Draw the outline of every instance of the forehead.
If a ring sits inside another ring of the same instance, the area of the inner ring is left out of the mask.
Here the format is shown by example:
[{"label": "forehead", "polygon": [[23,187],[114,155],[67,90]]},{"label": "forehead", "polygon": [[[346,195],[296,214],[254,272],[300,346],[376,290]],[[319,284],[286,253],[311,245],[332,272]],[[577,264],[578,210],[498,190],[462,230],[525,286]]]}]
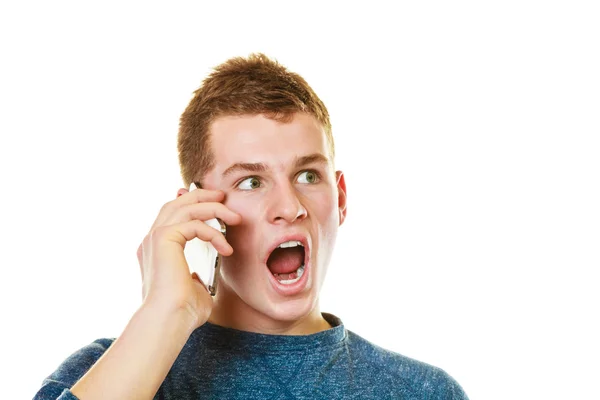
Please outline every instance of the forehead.
[{"label": "forehead", "polygon": [[215,159],[215,173],[221,173],[231,165],[235,163],[264,163],[273,168],[282,168],[294,161],[297,156],[303,156],[316,153],[320,153],[329,158],[329,154],[325,132],[320,123],[313,117],[307,114],[297,113],[290,122],[282,122],[270,119],[261,115],[243,116],[227,116],[218,118],[212,123],[210,131],[212,152]]}]

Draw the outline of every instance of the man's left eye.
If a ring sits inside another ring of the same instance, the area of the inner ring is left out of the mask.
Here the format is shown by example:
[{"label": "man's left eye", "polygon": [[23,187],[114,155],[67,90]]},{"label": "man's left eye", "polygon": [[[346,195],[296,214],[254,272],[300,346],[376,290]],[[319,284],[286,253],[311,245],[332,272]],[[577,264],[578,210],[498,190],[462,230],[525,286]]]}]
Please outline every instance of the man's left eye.
[{"label": "man's left eye", "polygon": [[303,171],[298,177],[299,184],[300,183],[315,183],[319,180],[318,174],[314,171]]}]

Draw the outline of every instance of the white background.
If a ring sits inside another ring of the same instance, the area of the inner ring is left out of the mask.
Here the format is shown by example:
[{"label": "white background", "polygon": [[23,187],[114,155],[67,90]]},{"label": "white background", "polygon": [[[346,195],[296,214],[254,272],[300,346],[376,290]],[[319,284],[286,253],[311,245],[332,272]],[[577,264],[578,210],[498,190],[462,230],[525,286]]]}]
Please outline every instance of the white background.
[{"label": "white background", "polygon": [[1,72],[0,77],[1,268],[2,398],[31,398],[46,377],[72,352],[100,337],[117,337],[142,299],[136,250],[163,203],[173,199],[182,184],[177,165],[176,139],[179,115],[210,68],[233,56],[262,51],[305,77],[330,109],[337,148],[337,166],[346,173],[349,207],[322,296],[322,309],[340,316],[349,329],[384,347],[443,368],[461,384],[471,399],[599,399],[600,347],[598,271],[600,264],[600,72],[600,14],[592,1],[415,2],[307,3],[251,2],[247,4],[184,2],[106,3],[20,2],[0,5]]}]

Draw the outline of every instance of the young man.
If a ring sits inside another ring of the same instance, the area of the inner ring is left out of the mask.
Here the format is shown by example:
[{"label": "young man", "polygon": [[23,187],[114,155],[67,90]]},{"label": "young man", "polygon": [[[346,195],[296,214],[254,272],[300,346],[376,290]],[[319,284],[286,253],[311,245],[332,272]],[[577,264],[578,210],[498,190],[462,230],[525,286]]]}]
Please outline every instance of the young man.
[{"label": "young man", "polygon": [[[179,189],[176,199],[165,204],[138,250],[143,284],[143,303],[118,339],[100,339],[70,356],[43,384],[35,399],[347,399],[467,399],[461,388],[445,371],[379,348],[344,328],[340,318],[320,311],[318,299],[339,229],[346,216],[346,186],[343,173],[334,169],[334,144],[327,109],[303,78],[261,54],[243,58],[234,58],[217,67],[199,88],[181,118],[178,145],[182,178],[186,188],[197,181],[203,189],[191,191]],[[183,252],[187,241],[197,238],[211,243],[223,257],[216,297],[212,298],[196,274],[190,274]],[[219,217],[227,226],[226,237],[202,221]]]}]

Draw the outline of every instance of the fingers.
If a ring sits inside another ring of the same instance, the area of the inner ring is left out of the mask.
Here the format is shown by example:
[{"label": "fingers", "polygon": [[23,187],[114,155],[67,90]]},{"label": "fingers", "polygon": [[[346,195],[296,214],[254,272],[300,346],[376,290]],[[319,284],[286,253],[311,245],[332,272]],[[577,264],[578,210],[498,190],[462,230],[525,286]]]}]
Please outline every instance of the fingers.
[{"label": "fingers", "polygon": [[190,192],[185,193],[170,202],[180,205],[201,202],[212,202],[224,200],[225,194],[222,190],[217,190],[201,189],[197,189]]},{"label": "fingers", "polygon": [[225,256],[229,256],[233,253],[233,249],[226,240],[223,234],[219,231],[198,220],[193,220],[169,226],[163,226],[156,229],[152,232],[150,240],[155,243],[162,243],[164,240],[179,243],[183,248],[189,240],[196,238],[206,242],[210,242],[219,253]]},{"label": "fingers", "polygon": [[186,205],[207,202],[220,202],[224,200],[225,192],[213,190],[199,189],[181,195],[175,199],[164,204],[161,209],[152,227],[153,228],[163,225],[165,225],[165,220],[181,207]]},{"label": "fingers", "polygon": [[164,220],[164,225],[171,225],[186,222],[192,220],[206,221],[210,219],[217,218],[221,219],[226,225],[235,225],[241,222],[241,216],[227,208],[223,203],[210,202],[212,203],[198,203],[185,205],[176,210]]},{"label": "fingers", "polygon": [[[235,225],[241,222],[242,217],[229,209],[222,203],[225,197],[225,193],[217,190],[196,189],[182,194],[178,198],[167,203],[162,207],[149,233],[138,249],[137,254],[143,279],[143,243],[151,239],[168,237],[171,242],[176,242],[185,248],[185,242],[196,237],[206,242],[210,242],[219,253],[226,256],[232,254],[233,250],[221,232],[209,226],[203,222],[217,217],[227,225]],[[159,243],[153,239],[152,243]]]}]

